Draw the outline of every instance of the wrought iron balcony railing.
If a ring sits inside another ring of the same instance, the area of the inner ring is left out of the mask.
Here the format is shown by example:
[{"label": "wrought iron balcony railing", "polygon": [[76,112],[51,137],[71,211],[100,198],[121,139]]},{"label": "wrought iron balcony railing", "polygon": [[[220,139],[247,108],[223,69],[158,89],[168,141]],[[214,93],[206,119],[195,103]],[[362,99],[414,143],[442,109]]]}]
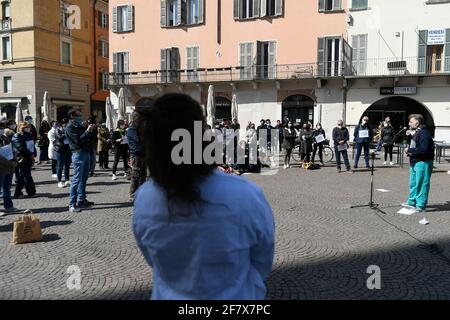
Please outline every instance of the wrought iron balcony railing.
[{"label": "wrought iron balcony railing", "polygon": [[299,64],[273,65],[257,65],[245,67],[203,68],[188,70],[160,70],[136,72],[118,73],[110,73],[109,83],[113,86],[126,84],[131,85],[157,84],[178,83],[200,83],[223,82],[266,80],[281,80],[310,79],[322,77],[341,77],[344,75],[343,62],[330,62],[323,65],[319,65],[315,63]]}]

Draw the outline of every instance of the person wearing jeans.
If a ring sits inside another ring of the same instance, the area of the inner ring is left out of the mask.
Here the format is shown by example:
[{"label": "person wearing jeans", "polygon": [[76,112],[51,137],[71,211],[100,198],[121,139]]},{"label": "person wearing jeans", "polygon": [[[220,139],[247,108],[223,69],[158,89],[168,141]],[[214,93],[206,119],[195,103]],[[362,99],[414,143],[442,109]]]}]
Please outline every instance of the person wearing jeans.
[{"label": "person wearing jeans", "polygon": [[355,128],[354,136],[356,145],[356,152],[354,168],[357,170],[360,157],[364,148],[364,152],[365,162],[366,168],[370,169],[370,162],[369,164],[370,157],[369,153],[370,149],[370,144],[373,138],[373,133],[369,125],[369,119],[366,115],[362,120],[361,124]]},{"label": "person wearing jeans", "polygon": [[[401,205],[408,207],[414,208],[417,213],[424,213],[427,207],[430,188],[430,182],[432,174],[435,152],[434,142],[429,131],[424,125],[424,117],[419,114],[414,114],[409,117],[409,125],[411,130],[408,132],[411,139],[410,145],[406,152],[407,155],[410,159],[410,184],[409,182],[410,191],[408,201]],[[425,217],[420,223],[425,224],[429,224]]]},{"label": "person wearing jeans", "polygon": [[146,177],[146,169],[145,160],[143,156],[142,149],[140,143],[142,139],[140,139],[138,128],[139,126],[140,116],[138,112],[133,112],[133,120],[130,127],[128,128],[126,133],[128,138],[131,161],[132,166],[131,181],[129,193],[130,201],[134,201],[135,195],[136,192],[141,185],[145,183]]},{"label": "person wearing jeans", "polygon": [[348,142],[350,138],[348,130],[344,125],[343,120],[338,120],[337,127],[333,129],[333,133],[332,133],[334,144],[335,152],[336,156],[337,168],[338,173],[340,173],[342,169],[341,166],[341,156],[342,156],[348,173],[352,173],[347,151],[348,147]]},{"label": "person wearing jeans", "polygon": [[66,128],[65,133],[69,143],[72,154],[73,172],[74,170],[70,191],[69,212],[80,212],[82,208],[87,208],[95,204],[87,200],[86,195],[86,186],[89,175],[90,165],[90,155],[92,147],[92,136],[94,128],[94,125],[89,125],[87,129],[82,125],[83,121],[81,112],[77,110],[72,110],[69,112],[70,122]]},{"label": "person wearing jeans", "polygon": [[[70,185],[70,174],[71,154],[69,142],[65,135],[65,128],[67,121],[69,120],[65,119],[60,123],[60,127],[58,127],[56,135],[56,140],[54,144],[54,154],[57,161],[57,171],[58,187],[62,188],[66,187]],[[64,181],[63,183],[62,176],[64,171]]]},{"label": "person wearing jeans", "polygon": [[123,161],[125,176],[126,176],[129,168],[128,161],[128,153],[129,149],[128,140],[125,129],[125,122],[122,120],[118,120],[117,128],[112,135],[112,140],[114,147],[114,161],[112,169],[112,180],[117,180],[116,171],[117,173],[117,166],[121,158]]},{"label": "person wearing jeans", "polygon": [[[4,209],[4,213],[0,213],[0,215],[4,215],[8,213],[16,211],[13,204],[11,197],[11,189],[14,171],[16,164],[14,158],[8,159],[0,156],[0,188],[2,191],[3,203]],[[9,138],[4,134],[6,123],[2,122],[0,125],[0,147],[4,147],[9,146],[11,147]]]}]

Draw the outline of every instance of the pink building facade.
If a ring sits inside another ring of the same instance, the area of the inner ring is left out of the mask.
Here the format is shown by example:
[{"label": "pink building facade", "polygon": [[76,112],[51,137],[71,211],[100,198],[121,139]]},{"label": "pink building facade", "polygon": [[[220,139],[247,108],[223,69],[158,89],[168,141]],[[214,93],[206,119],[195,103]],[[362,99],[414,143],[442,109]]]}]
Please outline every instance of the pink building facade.
[{"label": "pink building facade", "polygon": [[282,120],[291,119],[297,122],[322,122],[330,131],[337,120],[344,117],[345,87],[344,72],[351,64],[351,49],[347,43],[347,0],[298,1],[294,0],[111,0],[110,5],[111,28],[110,33],[111,78],[110,83],[112,103],[116,104],[118,91],[122,87],[126,88],[129,109],[150,102],[166,92],[185,92],[205,106],[209,85],[214,85],[217,105],[216,119],[230,118],[232,94],[236,94],[239,107],[239,121],[243,125],[250,121],[258,123],[260,119]]}]

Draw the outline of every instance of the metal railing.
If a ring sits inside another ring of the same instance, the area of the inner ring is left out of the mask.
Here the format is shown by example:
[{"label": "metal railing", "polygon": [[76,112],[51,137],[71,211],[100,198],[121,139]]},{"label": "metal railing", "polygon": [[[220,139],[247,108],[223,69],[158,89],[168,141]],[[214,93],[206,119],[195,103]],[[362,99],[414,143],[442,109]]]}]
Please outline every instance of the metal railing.
[{"label": "metal railing", "polygon": [[203,68],[187,70],[161,70],[120,73],[110,73],[109,82],[110,86],[123,85],[168,84],[229,82],[238,81],[271,80],[287,80],[344,77],[356,77],[424,75],[450,74],[450,56],[439,59],[430,57],[422,58],[417,57],[399,58],[386,58],[359,60],[352,61],[350,65],[342,61],[319,63],[290,64],[276,65],[258,65],[238,67],[208,68]]},{"label": "metal railing", "polygon": [[187,70],[160,70],[122,73],[110,73],[109,82],[111,86],[124,84],[131,85],[156,84],[179,83],[201,83],[242,81],[265,80],[282,80],[309,79],[321,77],[341,77],[344,75],[342,62],[332,62],[319,65],[315,63],[272,65],[259,65],[235,67],[211,68],[203,68]]},{"label": "metal railing", "polygon": [[382,58],[353,61],[350,74],[345,76],[356,77],[385,76],[418,75],[424,75],[443,74],[450,73],[450,56],[445,57],[443,56],[437,60],[435,57],[409,57],[401,59],[402,58]]}]

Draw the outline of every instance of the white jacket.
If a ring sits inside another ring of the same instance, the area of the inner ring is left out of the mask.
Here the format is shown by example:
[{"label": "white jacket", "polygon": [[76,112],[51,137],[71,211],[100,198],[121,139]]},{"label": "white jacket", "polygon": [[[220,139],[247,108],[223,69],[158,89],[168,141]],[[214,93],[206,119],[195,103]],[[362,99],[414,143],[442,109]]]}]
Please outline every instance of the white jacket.
[{"label": "white jacket", "polygon": [[56,160],[56,156],[54,152],[54,148],[53,146],[55,141],[57,137],[57,130],[54,128],[52,128],[48,133],[48,138],[50,142],[49,145],[48,151],[48,155],[49,159]]}]

